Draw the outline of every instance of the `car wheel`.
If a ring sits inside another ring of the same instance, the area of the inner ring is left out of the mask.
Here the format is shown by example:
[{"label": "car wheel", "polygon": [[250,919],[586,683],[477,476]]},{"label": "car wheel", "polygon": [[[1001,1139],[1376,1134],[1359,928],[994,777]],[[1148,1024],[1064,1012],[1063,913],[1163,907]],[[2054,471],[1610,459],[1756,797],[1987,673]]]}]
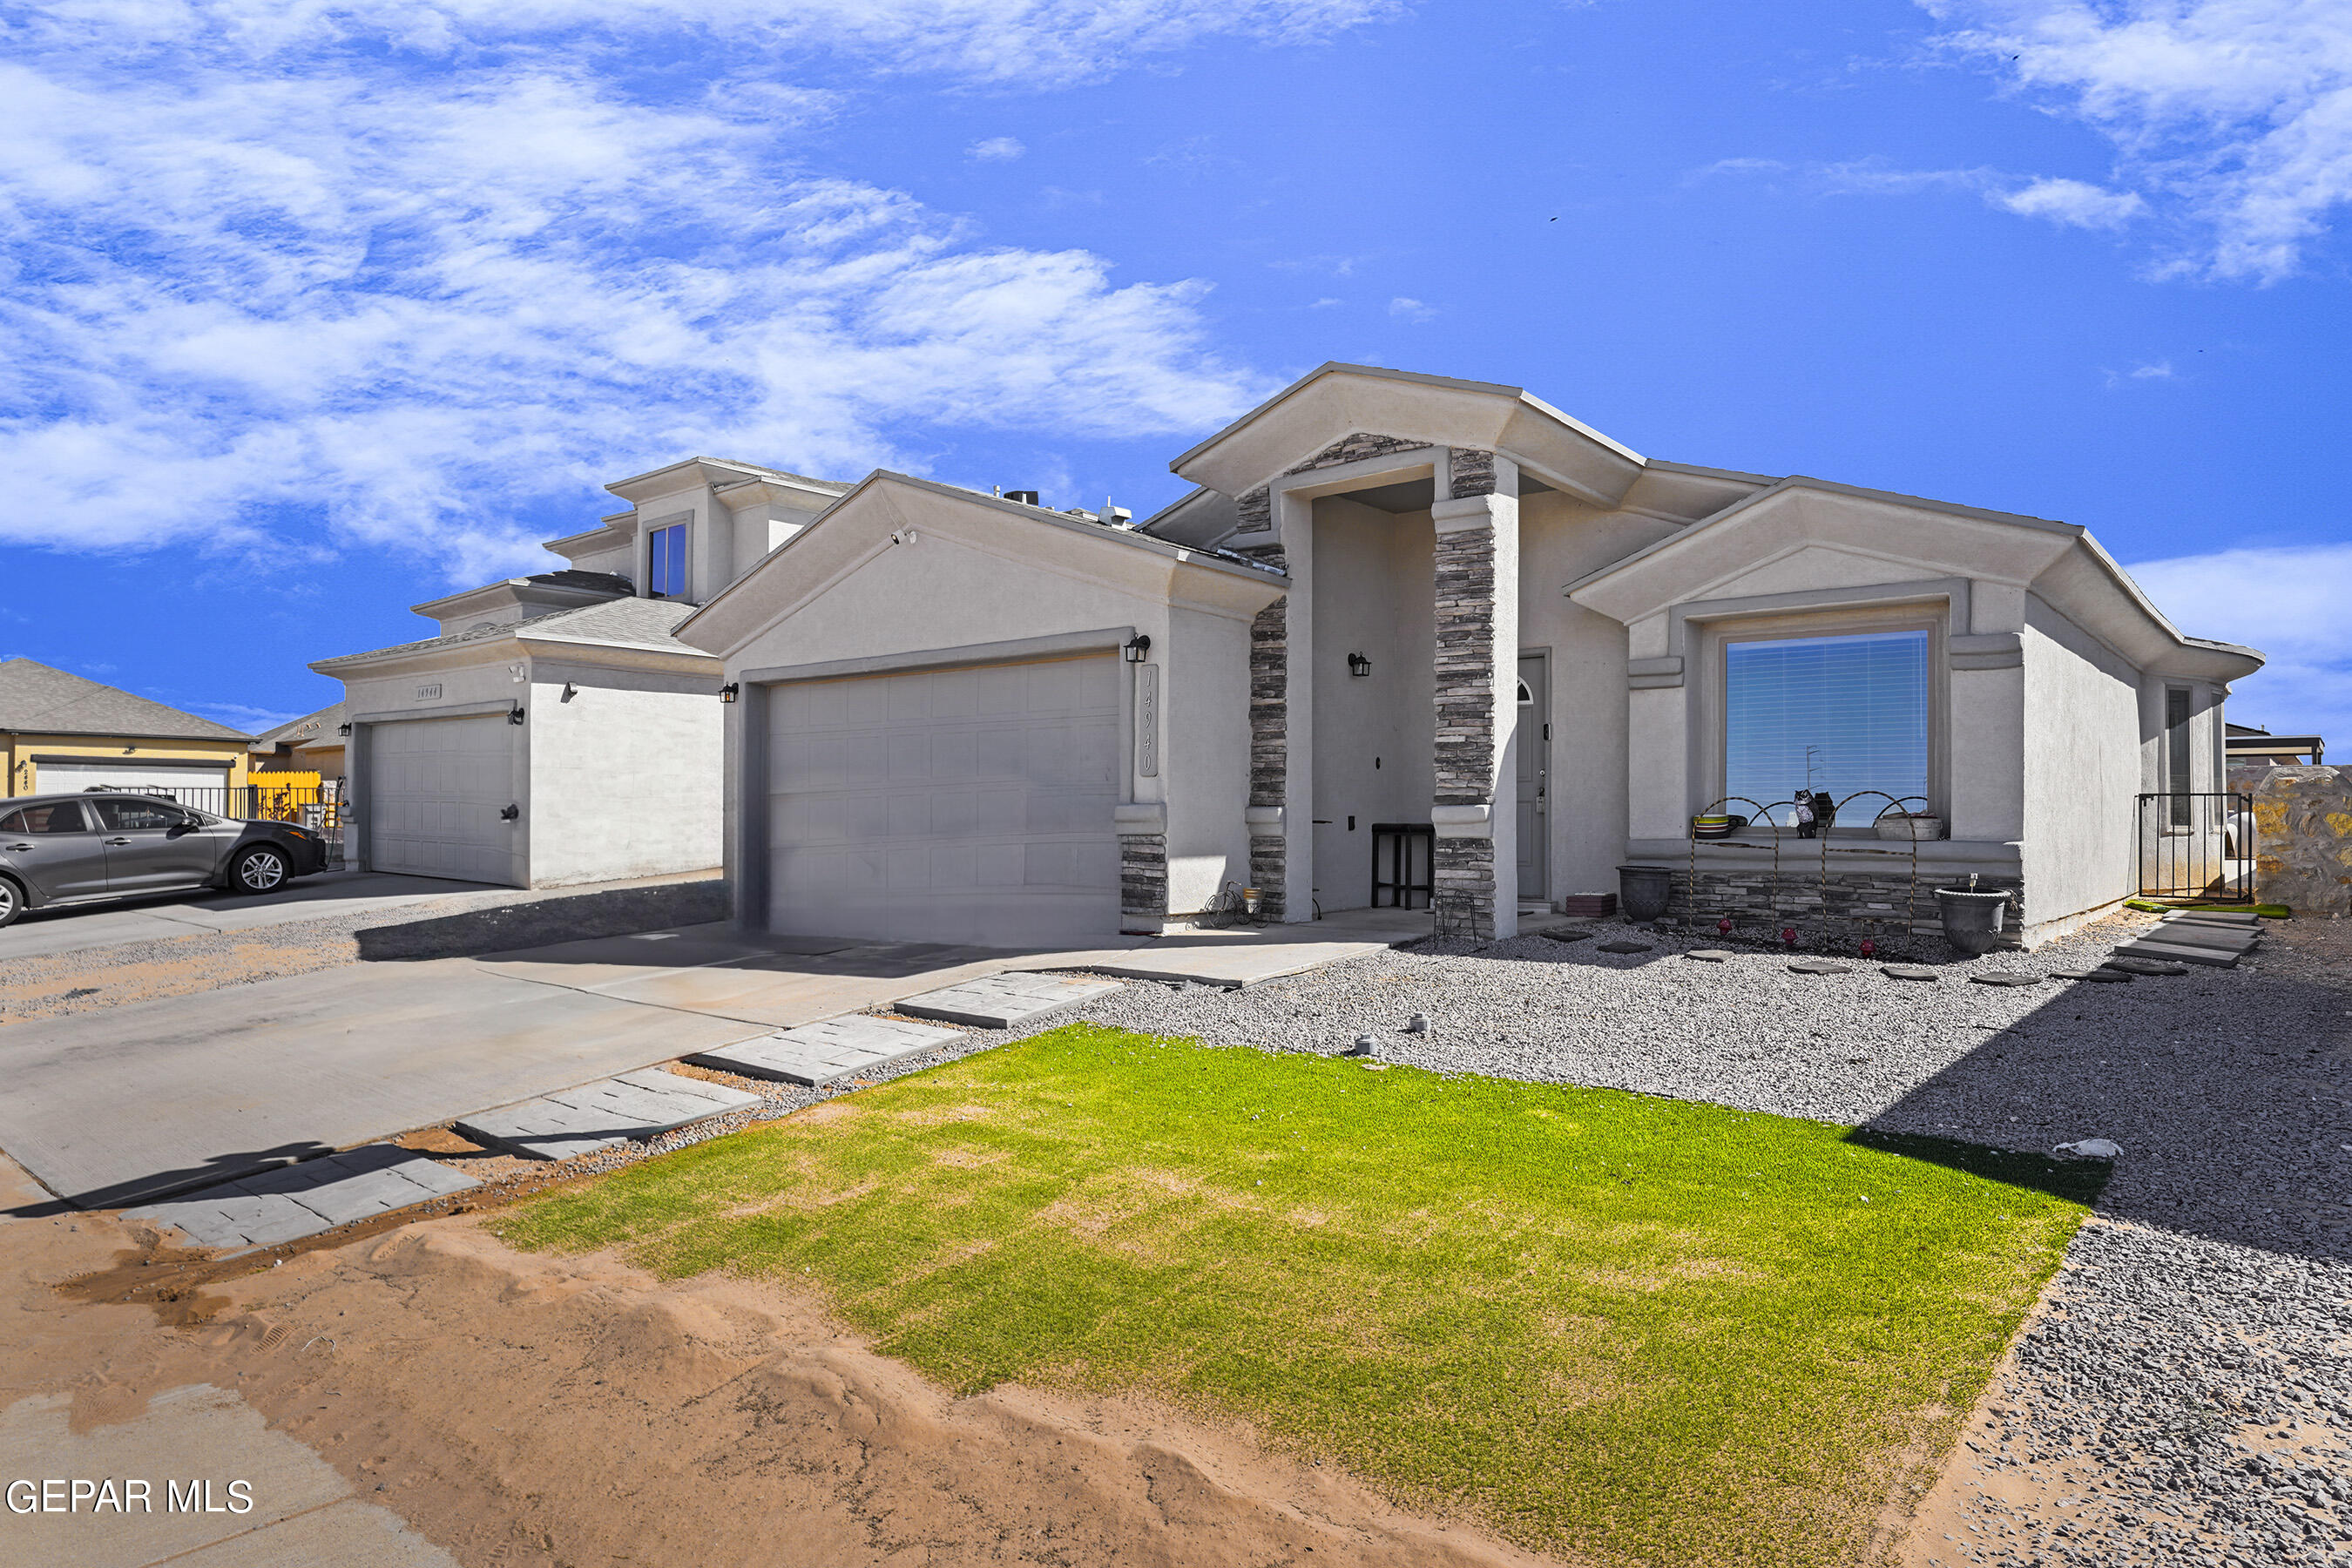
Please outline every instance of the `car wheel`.
[{"label": "car wheel", "polygon": [[272,846],[262,846],[245,850],[236,862],[232,874],[232,891],[247,894],[265,894],[278,890],[289,880],[290,867],[284,852]]},{"label": "car wheel", "polygon": [[0,877],[0,928],[4,928],[14,922],[23,911],[26,906],[25,895],[13,880],[5,877]]}]

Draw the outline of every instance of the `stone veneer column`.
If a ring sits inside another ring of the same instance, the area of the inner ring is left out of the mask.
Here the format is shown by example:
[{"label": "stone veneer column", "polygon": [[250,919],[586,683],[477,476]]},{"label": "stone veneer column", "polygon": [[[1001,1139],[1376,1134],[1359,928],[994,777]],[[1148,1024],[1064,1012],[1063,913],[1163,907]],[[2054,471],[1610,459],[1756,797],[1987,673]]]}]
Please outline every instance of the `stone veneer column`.
[{"label": "stone veneer column", "polygon": [[[1288,781],[1287,595],[1256,614],[1250,633],[1250,781],[1246,819],[1249,836],[1249,885],[1261,891],[1263,918],[1276,922],[1285,919],[1287,860],[1284,807]],[[1239,552],[1278,570],[1286,566],[1285,552],[1278,546],[1258,546]]]},{"label": "stone veneer column", "polygon": [[1150,802],[1121,805],[1114,808],[1115,826],[1120,847],[1121,931],[1125,934],[1159,934],[1164,928],[1169,911],[1166,824],[1168,812],[1163,803]]},{"label": "stone veneer column", "polygon": [[1517,935],[1516,781],[1512,771],[1518,629],[1518,552],[1516,465],[1487,451],[1452,451],[1444,498],[1434,502],[1435,675],[1433,902],[1441,925],[1480,942]]}]

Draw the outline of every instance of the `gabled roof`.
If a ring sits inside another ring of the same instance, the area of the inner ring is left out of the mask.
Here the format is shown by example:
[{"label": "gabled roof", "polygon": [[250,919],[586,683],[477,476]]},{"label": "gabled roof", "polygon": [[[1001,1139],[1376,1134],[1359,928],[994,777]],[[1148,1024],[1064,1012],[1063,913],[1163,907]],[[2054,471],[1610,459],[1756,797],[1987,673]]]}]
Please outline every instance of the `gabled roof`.
[{"label": "gabled roof", "polygon": [[0,731],[133,737],[146,739],[250,740],[247,733],[23,657],[0,661]]},{"label": "gabled roof", "polygon": [[257,751],[272,750],[279,744],[298,744],[327,738],[340,739],[336,732],[348,717],[347,702],[340,701],[268,730],[255,739],[254,747]]},{"label": "gabled roof", "polygon": [[519,621],[316,661],[310,668],[320,673],[338,675],[366,664],[473,645],[504,641],[612,647],[707,657],[698,649],[680,642],[670,634],[696,610],[682,601],[626,597],[561,610]]},{"label": "gabled roof", "polygon": [[[717,485],[749,479],[761,479],[838,495],[853,488],[847,483],[834,481],[737,460],[697,456],[611,482],[604,487],[608,491],[635,502],[698,483]],[[674,475],[682,483],[671,483]]]}]

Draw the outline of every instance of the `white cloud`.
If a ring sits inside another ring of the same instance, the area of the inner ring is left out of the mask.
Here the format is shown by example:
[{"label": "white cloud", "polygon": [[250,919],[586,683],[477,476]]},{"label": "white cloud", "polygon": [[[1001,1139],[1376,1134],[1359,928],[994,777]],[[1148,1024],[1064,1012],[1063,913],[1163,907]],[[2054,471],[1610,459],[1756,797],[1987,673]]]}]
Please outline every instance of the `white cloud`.
[{"label": "white cloud", "polygon": [[1021,158],[1026,152],[1025,144],[1007,134],[982,140],[973,144],[968,151],[968,156],[977,161],[987,162],[1010,162]]},{"label": "white cloud", "polygon": [[1388,313],[1392,317],[1417,322],[1428,321],[1437,314],[1435,309],[1418,300],[1407,297],[1395,297],[1389,302]]},{"label": "white cloud", "polygon": [[2015,190],[1989,195],[1988,198],[1997,206],[2021,216],[2039,217],[2067,226],[2089,228],[2119,228],[2145,210],[2145,202],[2136,192],[2118,192],[2069,178],[2044,177]]},{"label": "white cloud", "polygon": [[2270,658],[2264,669],[2234,687],[2229,709],[2233,721],[2257,723],[2276,732],[2313,731],[2352,747],[2352,620],[2344,608],[2352,602],[2352,542],[2303,546],[2252,547],[2140,563],[2126,570],[2185,634],[2253,646]]},{"label": "white cloud", "polygon": [[[1360,0],[1183,6],[1141,0],[906,5],[839,0],[781,13],[558,4],[345,8],[86,1],[50,13],[46,38],[0,68],[0,350],[15,374],[0,395],[0,458],[15,487],[0,541],[109,550],[185,540],[317,558],[354,539],[428,554],[457,583],[547,562],[532,542],[552,531],[513,513],[575,496],[586,514],[602,479],[692,450],[719,451],[825,474],[923,465],[943,425],[1051,431],[1055,438],[1175,434],[1213,426],[1273,386],[1206,346],[1200,281],[1117,281],[1101,256],[993,246],[903,193],[813,173],[795,162],[793,132],[831,100],[776,83],[660,102],[597,74],[597,50],[470,52],[461,42],[580,19],[654,27],[661,17],[849,41],[913,65],[961,28],[975,75],[993,72],[990,49],[1052,31],[1097,64],[1215,30],[1274,35],[1309,14],[1339,23],[1380,9]],[[449,58],[425,70],[334,40],[364,33]]]},{"label": "white cloud", "polygon": [[2338,0],[1919,0],[1932,15],[1955,26],[1941,42],[1992,66],[2041,102],[2100,132],[2117,148],[2129,184],[2166,192],[2169,204],[2204,226],[2209,237],[2195,258],[2179,264],[2221,277],[2270,281],[2294,273],[2334,210],[2352,200],[2352,8]]}]

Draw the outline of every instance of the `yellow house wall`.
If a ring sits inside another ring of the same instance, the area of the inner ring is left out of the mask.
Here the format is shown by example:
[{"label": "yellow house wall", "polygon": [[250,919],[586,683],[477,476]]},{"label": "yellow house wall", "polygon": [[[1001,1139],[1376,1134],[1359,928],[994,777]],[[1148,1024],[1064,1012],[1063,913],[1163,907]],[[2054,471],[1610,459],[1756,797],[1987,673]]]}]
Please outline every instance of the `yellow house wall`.
[{"label": "yellow house wall", "polygon": [[248,781],[249,757],[247,742],[238,740],[191,741],[150,740],[132,737],[105,737],[9,733],[0,736],[0,747],[5,747],[5,784],[0,795],[26,795],[39,791],[39,765],[31,760],[36,754],[128,762],[224,761],[230,765],[229,786],[241,786]]}]

